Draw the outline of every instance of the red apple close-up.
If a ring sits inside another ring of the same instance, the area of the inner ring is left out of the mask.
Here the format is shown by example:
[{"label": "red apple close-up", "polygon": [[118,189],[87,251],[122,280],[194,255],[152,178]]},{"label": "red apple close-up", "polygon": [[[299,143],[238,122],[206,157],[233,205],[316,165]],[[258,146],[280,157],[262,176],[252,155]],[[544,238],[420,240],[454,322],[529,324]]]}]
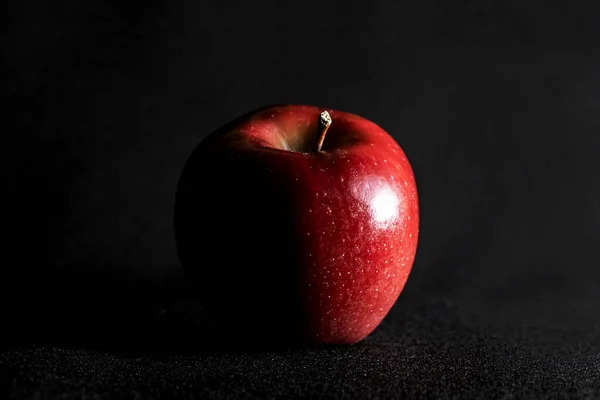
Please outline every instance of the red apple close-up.
[{"label": "red apple close-up", "polygon": [[181,264],[191,288],[219,330],[243,341],[324,344],[353,344],[361,341],[374,331],[388,313],[405,286],[416,255],[419,227],[419,210],[417,188],[412,168],[404,151],[391,135],[374,122],[352,113],[306,105],[268,105],[241,116],[209,135],[194,149],[186,163],[178,183],[174,211],[175,238]]}]

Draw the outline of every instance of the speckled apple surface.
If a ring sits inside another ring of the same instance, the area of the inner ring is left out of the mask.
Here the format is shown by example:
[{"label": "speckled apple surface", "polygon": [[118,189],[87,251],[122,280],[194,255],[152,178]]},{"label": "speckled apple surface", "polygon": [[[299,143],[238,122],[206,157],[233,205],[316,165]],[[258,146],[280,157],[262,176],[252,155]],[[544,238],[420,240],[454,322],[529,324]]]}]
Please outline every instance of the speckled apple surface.
[{"label": "speckled apple surface", "polygon": [[201,142],[191,155],[179,180],[174,213],[174,228],[181,264],[196,293],[220,327],[229,327],[234,313],[244,315],[243,321],[234,318],[245,338],[318,343],[353,344],[367,337],[385,317],[406,284],[416,254],[419,226],[419,213],[417,187],[409,160],[399,144],[377,124],[352,113],[328,109],[332,122],[320,151],[312,149],[318,135],[318,120],[323,108],[305,105],[273,105],[249,112],[217,131]]}]

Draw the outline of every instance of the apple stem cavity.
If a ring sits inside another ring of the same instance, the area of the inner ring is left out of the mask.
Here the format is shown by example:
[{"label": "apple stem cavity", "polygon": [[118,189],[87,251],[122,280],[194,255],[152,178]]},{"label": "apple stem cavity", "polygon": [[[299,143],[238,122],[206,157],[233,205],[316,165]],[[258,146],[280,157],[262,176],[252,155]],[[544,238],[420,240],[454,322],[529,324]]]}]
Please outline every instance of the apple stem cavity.
[{"label": "apple stem cavity", "polygon": [[326,133],[332,122],[332,119],[329,113],[326,110],[321,113],[319,117],[318,130],[318,139],[315,150],[316,152],[320,152],[325,138]]}]

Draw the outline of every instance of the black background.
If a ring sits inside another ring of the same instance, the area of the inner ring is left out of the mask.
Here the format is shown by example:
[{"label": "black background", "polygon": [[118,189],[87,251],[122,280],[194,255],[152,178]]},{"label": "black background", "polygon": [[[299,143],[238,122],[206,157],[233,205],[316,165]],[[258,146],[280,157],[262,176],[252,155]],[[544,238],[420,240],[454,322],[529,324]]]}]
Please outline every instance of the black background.
[{"label": "black background", "polygon": [[[600,182],[597,178],[600,146],[600,6],[590,2],[448,1],[314,2],[129,2],[91,1],[9,1],[3,14],[2,67],[5,82],[2,130],[3,186],[2,328],[12,347],[1,354],[2,389],[11,394],[111,393],[129,397],[171,393],[201,397],[239,396],[408,397],[543,397],[599,395],[600,255],[597,242],[600,231]],[[190,299],[178,262],[172,230],[172,213],[176,182],[187,158],[200,139],[241,113],[270,103],[305,103],[352,112],[374,120],[396,138],[413,164],[420,195],[421,229],[417,258],[406,287],[389,316],[366,341],[350,348],[249,352],[216,348],[199,308]]]}]

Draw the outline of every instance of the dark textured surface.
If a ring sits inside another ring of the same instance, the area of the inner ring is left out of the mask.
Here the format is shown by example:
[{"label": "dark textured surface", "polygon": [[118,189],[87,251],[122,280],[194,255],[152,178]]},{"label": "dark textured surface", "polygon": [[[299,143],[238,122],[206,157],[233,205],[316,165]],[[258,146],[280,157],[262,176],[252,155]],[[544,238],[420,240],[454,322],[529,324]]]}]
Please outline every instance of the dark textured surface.
[{"label": "dark textured surface", "polygon": [[522,326],[519,330],[494,327],[463,314],[453,304],[434,301],[413,311],[420,311],[413,316],[398,315],[399,320],[384,323],[371,337],[355,346],[296,350],[270,350],[238,351],[214,348],[213,343],[205,341],[181,346],[176,350],[95,351],[58,347],[36,347],[16,348],[1,353],[2,376],[1,389],[13,398],[58,398],[62,395],[68,398],[179,398],[296,398],[308,396],[322,398],[596,398],[600,395],[598,339],[592,335],[561,328],[543,329]]},{"label": "dark textured surface", "polygon": [[[360,9],[343,2],[297,4],[288,9],[280,1],[225,6],[220,2],[116,2],[110,1],[8,2],[3,13],[2,62],[6,98],[2,128],[3,227],[0,303],[5,350],[1,357],[1,390],[15,397],[76,397],[120,391],[125,398],[157,391],[202,397],[239,396],[276,397],[314,393],[326,397],[405,397],[522,398],[599,397],[600,259],[597,242],[600,235],[600,98],[599,5],[593,2],[439,1],[366,2]],[[403,294],[381,328],[364,343],[352,348],[243,352],[216,345],[204,318],[191,304],[176,255],[172,229],[172,207],[177,179],[191,150],[208,133],[246,111],[270,103],[307,103],[353,112],[377,122],[398,140],[413,164],[419,189],[422,221],[417,259]]]}]

